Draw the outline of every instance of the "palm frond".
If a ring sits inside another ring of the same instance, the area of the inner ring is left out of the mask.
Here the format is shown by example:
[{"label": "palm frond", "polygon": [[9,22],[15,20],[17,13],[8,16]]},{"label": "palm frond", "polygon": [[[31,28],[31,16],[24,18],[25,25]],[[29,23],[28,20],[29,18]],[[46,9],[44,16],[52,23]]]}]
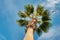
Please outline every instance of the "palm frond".
[{"label": "palm frond", "polygon": [[26,26],[28,23],[28,21],[20,19],[21,20],[17,20],[18,24],[21,26]]},{"label": "palm frond", "polygon": [[38,24],[42,23],[40,22],[42,21],[37,21]]},{"label": "palm frond", "polygon": [[42,33],[42,32],[40,28],[35,28],[36,32],[38,35],[39,37]]},{"label": "palm frond", "polygon": [[48,16],[42,16],[42,21],[49,21],[50,19],[50,17]]},{"label": "palm frond", "polygon": [[21,12],[20,10],[18,13],[18,16],[24,18],[28,16],[26,14]]},{"label": "palm frond", "polygon": [[50,22],[43,22],[40,26],[40,28],[43,30],[41,31],[48,32],[48,30],[50,26]]},{"label": "palm frond", "polygon": [[25,30],[25,35],[27,31],[27,27]]},{"label": "palm frond", "polygon": [[34,9],[33,5],[27,4],[29,5],[25,5],[25,13],[27,13],[28,17],[32,12],[33,14]]},{"label": "palm frond", "polygon": [[44,13],[43,11],[42,16],[49,16],[50,14],[48,10],[44,10]]},{"label": "palm frond", "polygon": [[48,10],[45,10],[42,15],[42,21],[46,21],[50,20],[50,16],[49,18],[50,12],[49,14]]},{"label": "palm frond", "polygon": [[38,15],[42,15],[43,11],[44,11],[44,7],[40,5],[38,5],[36,10]]}]

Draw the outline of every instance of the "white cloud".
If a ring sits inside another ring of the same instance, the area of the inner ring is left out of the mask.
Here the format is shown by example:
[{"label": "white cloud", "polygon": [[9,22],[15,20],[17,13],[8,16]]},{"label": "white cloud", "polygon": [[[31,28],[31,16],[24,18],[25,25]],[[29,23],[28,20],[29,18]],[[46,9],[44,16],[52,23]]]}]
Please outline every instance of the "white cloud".
[{"label": "white cloud", "polygon": [[56,4],[60,2],[60,0],[47,0],[47,6],[50,7],[55,7]]},{"label": "white cloud", "polygon": [[55,9],[56,3],[57,5],[60,1],[60,0],[47,0],[47,2],[46,7],[50,7],[51,9],[51,13],[54,13],[52,15],[56,13],[57,11]]},{"label": "white cloud", "polygon": [[[59,33],[60,29],[60,28],[56,26],[54,27],[56,28],[51,28],[48,33],[43,33],[41,37],[38,38],[38,40],[52,40],[57,39],[55,37],[60,35],[60,31]],[[60,26],[60,25],[59,24],[59,26]]]},{"label": "white cloud", "polygon": [[60,1],[60,0],[46,0],[46,2],[41,3],[44,7],[49,9],[52,15],[54,15],[57,11],[56,9],[55,11],[56,3],[57,5]]}]

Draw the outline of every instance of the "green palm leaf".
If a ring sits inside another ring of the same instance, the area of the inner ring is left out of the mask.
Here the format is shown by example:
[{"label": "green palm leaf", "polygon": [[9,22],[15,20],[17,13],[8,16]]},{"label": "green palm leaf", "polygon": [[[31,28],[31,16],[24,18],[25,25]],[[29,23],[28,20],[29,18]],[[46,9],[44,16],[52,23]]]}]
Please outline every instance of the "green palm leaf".
[{"label": "green palm leaf", "polygon": [[38,35],[39,37],[42,33],[42,30],[39,28],[35,28],[36,32]]},{"label": "green palm leaf", "polygon": [[43,22],[40,26],[40,28],[43,30],[41,31],[48,32],[48,30],[50,26],[50,22]]},{"label": "green palm leaf", "polygon": [[19,17],[26,18],[27,16],[27,14],[23,13],[20,11],[19,10],[18,15]]},{"label": "green palm leaf", "polygon": [[47,11],[49,10],[44,10],[43,14],[42,15],[42,21],[49,21],[50,19],[50,15],[49,17],[50,13]]},{"label": "green palm leaf", "polygon": [[30,4],[26,5],[25,6],[25,14],[26,12],[28,16],[34,12],[34,8],[33,5],[28,5]]},{"label": "green palm leaf", "polygon": [[42,16],[42,21],[49,21],[50,19],[50,17],[48,16]]},{"label": "green palm leaf", "polygon": [[43,11],[44,11],[44,7],[40,5],[38,5],[36,10],[38,15],[42,15]]},{"label": "green palm leaf", "polygon": [[44,10],[44,13],[43,11],[42,16],[49,16],[50,14],[48,10]]},{"label": "green palm leaf", "polygon": [[28,23],[28,21],[20,19],[21,20],[17,20],[18,24],[21,26],[26,26]]}]

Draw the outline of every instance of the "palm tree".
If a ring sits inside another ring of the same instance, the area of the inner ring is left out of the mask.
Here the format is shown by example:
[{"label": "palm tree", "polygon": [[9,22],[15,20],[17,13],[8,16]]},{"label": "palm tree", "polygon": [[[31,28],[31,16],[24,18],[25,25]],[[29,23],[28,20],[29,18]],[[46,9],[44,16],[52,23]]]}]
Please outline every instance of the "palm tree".
[{"label": "palm tree", "polygon": [[34,34],[35,30],[38,35],[39,37],[42,33],[43,32],[48,32],[48,30],[50,26],[50,12],[46,9],[44,9],[44,7],[40,5],[37,5],[36,9],[35,11],[33,5],[29,4],[27,5],[25,5],[25,11],[23,12],[19,11],[18,14],[20,18],[20,20],[17,20],[18,24],[22,27],[22,26],[26,27],[25,31],[26,35],[25,34],[24,40],[34,40],[33,37],[33,32]]}]

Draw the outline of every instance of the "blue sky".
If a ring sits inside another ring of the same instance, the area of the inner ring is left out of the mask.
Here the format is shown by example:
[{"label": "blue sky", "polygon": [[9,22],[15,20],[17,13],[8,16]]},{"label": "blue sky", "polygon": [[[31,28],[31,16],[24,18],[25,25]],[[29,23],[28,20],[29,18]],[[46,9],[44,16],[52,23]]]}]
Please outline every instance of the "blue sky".
[{"label": "blue sky", "polygon": [[[24,5],[29,4],[33,4],[35,8],[37,5],[37,4],[41,4],[47,9],[51,12],[51,17],[52,21],[51,19],[52,26],[49,30],[49,32],[47,33],[43,33],[39,38],[35,32],[34,37],[34,39],[37,40],[60,40],[60,0],[0,0],[0,40],[23,40],[25,34],[24,31],[24,27],[22,27],[22,28],[17,25],[16,20],[20,19],[19,18],[17,14],[17,13],[19,10],[24,11]],[[53,11],[55,12],[52,12]]]}]

